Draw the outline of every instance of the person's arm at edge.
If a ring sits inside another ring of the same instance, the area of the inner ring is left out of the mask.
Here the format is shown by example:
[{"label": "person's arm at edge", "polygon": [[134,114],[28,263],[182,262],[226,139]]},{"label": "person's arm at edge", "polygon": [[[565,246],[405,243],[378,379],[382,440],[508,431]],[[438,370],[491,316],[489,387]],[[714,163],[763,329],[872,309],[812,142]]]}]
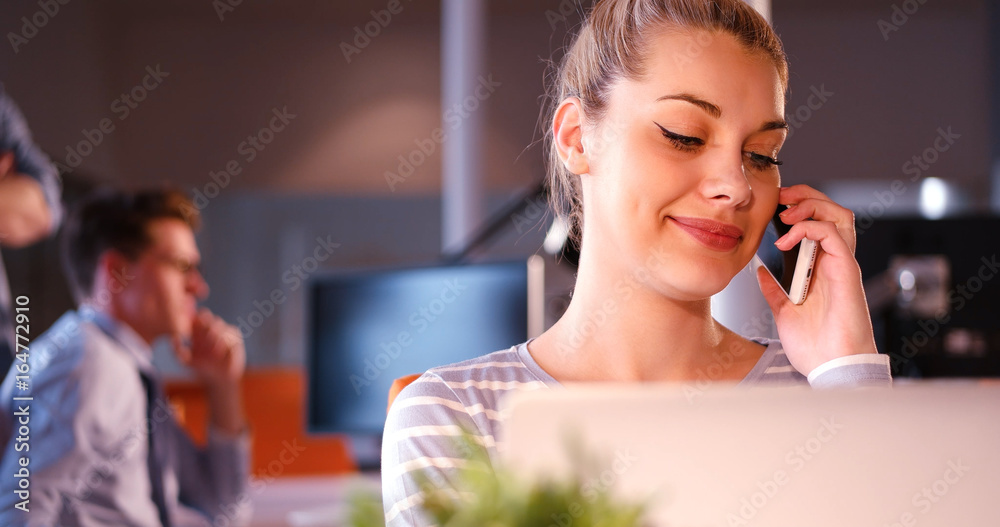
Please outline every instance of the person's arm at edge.
[{"label": "person's arm at edge", "polygon": [[[6,247],[15,248],[25,247],[47,236],[53,229],[52,215],[40,184],[32,178],[21,174],[12,173],[0,178],[0,244]],[[0,164],[4,163],[0,158]]]},{"label": "person's arm at edge", "polygon": [[57,229],[62,217],[62,208],[60,200],[61,186],[56,167],[35,143],[25,120],[17,105],[8,97],[0,85],[0,244],[10,247],[20,247],[28,245],[52,233]]}]

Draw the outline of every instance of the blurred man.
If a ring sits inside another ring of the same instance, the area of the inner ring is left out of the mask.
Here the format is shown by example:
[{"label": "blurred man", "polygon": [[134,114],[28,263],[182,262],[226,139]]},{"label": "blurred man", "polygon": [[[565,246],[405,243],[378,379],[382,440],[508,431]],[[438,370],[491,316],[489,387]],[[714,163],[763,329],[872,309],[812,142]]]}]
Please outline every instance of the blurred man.
[{"label": "blurred man", "polygon": [[[0,248],[18,248],[33,244],[57,229],[61,216],[60,187],[57,170],[45,154],[34,143],[24,118],[15,103],[6,96],[2,85],[0,85]],[[1,257],[0,260],[0,375],[5,375],[12,361],[15,344],[11,292]]]},{"label": "blurred man", "polygon": [[[8,439],[0,467],[0,526],[180,526],[241,525],[247,518],[248,441],[239,387],[246,357],[239,331],[205,309],[197,310],[197,300],[206,297],[209,289],[199,272],[200,255],[193,235],[200,221],[187,197],[171,190],[135,193],[102,193],[85,200],[68,219],[63,233],[63,264],[81,308],[69,312],[29,346],[30,384],[25,391],[15,381],[16,368],[12,368],[0,389],[0,401],[12,401],[11,395],[33,397],[1,411],[10,415],[30,414],[30,438],[22,441],[17,431]],[[152,343],[162,336],[170,339],[178,358],[204,383],[211,412],[208,445],[198,449],[174,420],[164,400],[159,376],[152,363]],[[16,477],[25,457],[30,475],[30,497],[25,494]],[[18,449],[22,443],[30,444],[30,451]]]}]

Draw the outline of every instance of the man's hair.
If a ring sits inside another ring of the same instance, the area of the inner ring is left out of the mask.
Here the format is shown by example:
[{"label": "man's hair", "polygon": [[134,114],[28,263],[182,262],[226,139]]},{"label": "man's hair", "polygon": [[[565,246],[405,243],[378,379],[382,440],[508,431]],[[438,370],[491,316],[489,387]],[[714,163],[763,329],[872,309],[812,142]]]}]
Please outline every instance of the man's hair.
[{"label": "man's hair", "polygon": [[77,302],[81,302],[92,294],[98,263],[103,253],[108,250],[115,250],[131,260],[137,259],[152,242],[147,227],[152,221],[160,219],[179,219],[196,231],[200,226],[200,213],[186,195],[174,189],[165,188],[132,192],[113,190],[99,190],[83,198],[72,211],[64,226],[62,235],[61,254],[64,270]]}]

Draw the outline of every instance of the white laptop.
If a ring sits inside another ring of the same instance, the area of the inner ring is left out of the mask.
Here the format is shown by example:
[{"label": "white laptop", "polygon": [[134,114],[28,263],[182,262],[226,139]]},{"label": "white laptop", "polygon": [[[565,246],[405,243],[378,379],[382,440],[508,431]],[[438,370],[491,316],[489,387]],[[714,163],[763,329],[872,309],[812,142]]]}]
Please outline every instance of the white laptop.
[{"label": "white laptop", "polygon": [[507,402],[504,460],[524,475],[571,475],[574,462],[566,447],[574,440],[604,464],[587,482],[594,489],[604,488],[635,503],[648,498],[647,517],[654,526],[699,527],[765,526],[772,527],[911,527],[918,526],[967,527],[1000,525],[1000,384],[951,382],[901,385],[891,389],[813,390],[806,388],[714,388],[701,392],[670,385],[594,386],[516,393]]}]

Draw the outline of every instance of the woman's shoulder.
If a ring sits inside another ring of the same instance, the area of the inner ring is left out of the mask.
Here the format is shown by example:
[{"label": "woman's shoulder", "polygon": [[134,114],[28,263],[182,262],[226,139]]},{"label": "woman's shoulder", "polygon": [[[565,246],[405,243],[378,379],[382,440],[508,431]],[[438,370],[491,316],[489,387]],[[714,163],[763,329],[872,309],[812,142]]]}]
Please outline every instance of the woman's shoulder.
[{"label": "woman's shoulder", "polygon": [[455,406],[470,408],[480,404],[487,408],[495,409],[503,395],[512,390],[541,388],[546,384],[523,359],[522,350],[524,342],[512,347],[470,359],[429,369],[399,393],[397,401],[434,401],[439,404],[450,402]]},{"label": "woman's shoulder", "polygon": [[526,343],[521,343],[511,347],[462,361],[429,369],[421,378],[439,380],[446,382],[490,381],[495,382],[527,382],[538,380],[529,366],[524,360],[522,350]]},{"label": "woman's shoulder", "polygon": [[460,435],[469,434],[474,442],[483,447],[491,460],[497,455],[497,436],[503,420],[499,409],[502,397],[511,390],[544,386],[531,372],[520,355],[524,343],[467,360],[431,368],[402,390],[391,405],[387,418],[383,440],[383,498],[386,504],[387,517],[409,517],[413,521],[412,513],[403,511],[410,508],[417,485],[414,473],[420,469],[433,480],[437,478],[450,479],[455,468],[462,465],[469,456],[466,443],[458,439]]}]

